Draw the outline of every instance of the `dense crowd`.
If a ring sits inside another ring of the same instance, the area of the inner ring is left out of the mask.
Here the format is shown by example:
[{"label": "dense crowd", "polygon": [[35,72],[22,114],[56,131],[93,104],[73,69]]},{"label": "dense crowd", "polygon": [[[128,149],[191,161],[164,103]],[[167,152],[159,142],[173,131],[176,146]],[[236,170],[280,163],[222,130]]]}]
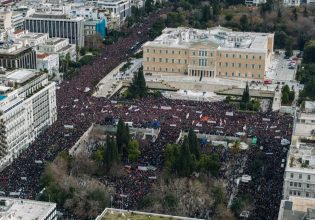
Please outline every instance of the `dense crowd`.
[{"label": "dense crowd", "polygon": [[[181,131],[186,131],[191,127],[200,133],[234,136],[239,132],[244,132],[250,137],[258,137],[259,145],[263,146],[262,152],[270,152],[264,175],[245,185],[241,184],[238,194],[245,193],[253,195],[255,201],[253,214],[256,219],[275,219],[281,196],[283,169],[280,165],[281,159],[285,158],[285,148],[280,143],[281,139],[290,139],[293,122],[292,117],[271,112],[265,113],[250,114],[239,112],[229,104],[222,102],[215,102],[211,103],[205,102],[174,100],[163,98],[146,98],[129,102],[119,102],[105,98],[96,98],[91,96],[88,90],[92,90],[103,77],[130,55],[130,48],[137,42],[143,42],[147,40],[147,32],[154,22],[159,19],[160,15],[168,11],[161,10],[150,16],[143,25],[134,27],[129,35],[120,39],[112,45],[107,46],[91,65],[83,66],[79,75],[68,81],[64,81],[57,89],[58,120],[49,128],[39,136],[35,142],[26,150],[9,166],[1,172],[0,184],[1,190],[7,194],[11,192],[19,192],[22,198],[34,198],[41,190],[40,177],[43,171],[45,163],[52,161],[60,151],[70,149],[74,144],[93,122],[102,122],[106,117],[121,118],[125,121],[132,122],[134,126],[147,127],[151,122],[158,121],[161,130],[157,140],[144,148],[138,164],[144,166],[151,165],[160,169],[163,164],[163,151],[166,144],[175,142]],[[128,177],[116,178],[103,177],[105,182],[114,183],[117,192],[114,199],[116,207],[134,208],[140,200],[148,191],[158,172],[154,171],[142,171],[130,169]],[[257,149],[253,149],[249,152],[254,155]],[[122,198],[125,198],[123,204],[121,204]],[[73,128],[65,127],[70,124]],[[245,165],[248,167],[249,159]]]}]

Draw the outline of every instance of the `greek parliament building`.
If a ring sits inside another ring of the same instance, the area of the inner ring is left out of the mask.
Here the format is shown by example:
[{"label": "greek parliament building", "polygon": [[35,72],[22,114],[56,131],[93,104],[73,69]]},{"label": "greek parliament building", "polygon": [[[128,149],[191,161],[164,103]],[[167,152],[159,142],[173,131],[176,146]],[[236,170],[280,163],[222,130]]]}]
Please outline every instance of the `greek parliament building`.
[{"label": "greek parliament building", "polygon": [[68,38],[70,43],[70,44],[74,44],[83,47],[84,45],[84,17],[70,17],[66,15],[62,14],[49,14],[37,13],[25,18],[25,29],[31,32],[42,33],[48,33],[50,38],[54,37],[63,38]]},{"label": "greek parliament building", "polygon": [[274,33],[262,33],[234,32],[230,29],[219,27],[210,28],[206,30],[201,30],[181,27],[177,28],[168,28],[164,29],[161,35],[152,41],[147,42],[143,45],[144,71],[146,73],[172,75],[186,74],[190,76],[205,77],[215,77],[242,78],[258,80],[263,80],[270,63],[273,51],[274,37]]}]

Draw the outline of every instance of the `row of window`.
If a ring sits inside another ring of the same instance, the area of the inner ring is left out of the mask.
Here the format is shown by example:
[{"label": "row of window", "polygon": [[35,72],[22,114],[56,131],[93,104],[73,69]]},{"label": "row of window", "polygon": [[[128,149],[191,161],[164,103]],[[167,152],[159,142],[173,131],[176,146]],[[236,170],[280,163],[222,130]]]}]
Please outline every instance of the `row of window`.
[{"label": "row of window", "polygon": [[[163,68],[159,67],[159,68],[152,67],[151,70],[148,66],[146,69],[148,71],[152,70],[150,71],[160,71],[161,72],[162,71],[169,72],[167,71],[176,72],[176,70],[173,68],[169,69],[167,68]],[[177,69],[177,73],[178,72],[183,72],[179,69]],[[186,72],[187,72],[187,70],[183,71]]]},{"label": "row of window", "polygon": [[[300,191],[290,190],[289,193],[289,195],[300,196],[301,196],[301,192]],[[309,198],[310,196],[311,198],[311,193],[309,192],[305,192],[305,197]],[[315,195],[314,193],[314,197],[315,199]]]},{"label": "row of window", "polygon": [[[175,62],[175,59],[170,59],[171,63],[183,64],[187,64],[187,60],[186,59],[182,61],[181,59],[177,59],[177,62]],[[167,58],[165,58],[165,63],[168,63],[169,61],[169,59]],[[163,61],[162,58],[160,58],[157,60],[161,63]],[[156,58],[153,57],[152,60],[152,62],[156,62]],[[150,58],[148,57],[146,58],[147,62],[150,62]]]},{"label": "row of window", "polygon": [[[237,58],[241,59],[245,57],[245,59],[250,59],[255,60],[255,55],[246,55],[238,54],[238,56],[235,54],[230,54],[230,56],[227,52],[225,55],[226,58],[232,57],[233,58],[239,57]],[[191,55],[193,56],[197,56],[195,55],[198,54],[198,56],[207,57],[209,54],[211,58],[212,56],[213,58],[214,54],[213,52],[203,51],[192,51]],[[152,49],[152,52],[155,54],[158,50],[159,54],[162,54],[162,49],[156,50],[157,49]],[[171,50],[170,53],[174,55],[176,53],[175,50]],[[164,53],[167,54],[169,53],[169,50],[165,49],[167,50],[164,50]],[[146,51],[148,53],[150,53],[150,49],[147,48]],[[179,51],[178,49],[177,54],[180,55],[181,53],[180,49]],[[263,59],[262,58],[262,56],[258,56],[259,60]],[[219,56],[222,57],[222,53],[220,51]],[[187,55],[187,51],[184,51],[184,54]]]},{"label": "row of window", "polygon": [[[219,73],[219,76],[223,76],[229,77],[227,76],[238,77],[246,77],[244,78],[250,77],[255,78],[255,74],[253,73],[249,74],[247,73],[241,74],[243,73],[237,73],[237,74],[233,72],[230,74],[227,72],[226,71],[224,76],[220,71]],[[257,78],[261,78],[261,76],[263,75],[259,74],[258,73]]]},{"label": "row of window", "polygon": [[[162,49],[156,50],[157,49],[152,49],[152,52],[155,54],[158,50],[159,54],[162,54]],[[164,53],[167,54],[170,52],[166,49],[165,51],[164,49]],[[179,49],[177,52],[178,55],[181,55],[181,51]],[[171,50],[171,54],[175,54],[175,51],[173,50]],[[150,49],[145,50],[148,52],[146,53],[150,53]],[[184,54],[187,55],[187,51],[184,51]]]},{"label": "row of window", "polygon": [[[238,53],[238,58],[241,59],[245,57],[245,59],[250,59],[251,57],[253,61],[256,57],[254,56],[256,55],[248,56],[250,55],[245,55],[239,54]],[[229,55],[227,52],[225,55],[226,58],[229,58],[229,56],[233,58],[236,58],[237,56],[236,54]],[[263,59],[262,58],[262,56],[258,56],[259,60]],[[222,57],[222,53],[219,53],[219,56]]]},{"label": "row of window", "polygon": [[[303,174],[299,174],[298,176],[300,180],[301,179],[303,178]],[[290,175],[290,179],[291,177],[293,180],[294,176],[294,173],[291,173]],[[311,175],[307,175],[307,180],[311,180]]]},{"label": "row of window", "polygon": [[[227,61],[225,64],[225,67],[229,67],[229,63]],[[251,64],[251,68],[254,69],[255,69],[255,64]],[[236,66],[234,62],[230,64],[232,65],[230,66],[235,67]],[[241,68],[242,66],[242,64],[240,63],[238,63],[238,67]],[[262,67],[263,66],[259,64],[258,67],[258,69],[261,69]],[[219,62],[219,67],[222,67],[222,62]],[[248,64],[245,64],[245,68],[248,68]]]}]

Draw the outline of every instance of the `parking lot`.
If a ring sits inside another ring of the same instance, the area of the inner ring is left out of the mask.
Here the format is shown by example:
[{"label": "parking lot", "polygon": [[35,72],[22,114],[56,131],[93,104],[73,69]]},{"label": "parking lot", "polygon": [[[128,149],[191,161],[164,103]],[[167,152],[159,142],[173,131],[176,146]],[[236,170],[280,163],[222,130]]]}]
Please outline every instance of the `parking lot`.
[{"label": "parking lot", "polygon": [[[294,67],[293,68],[289,66],[289,63],[292,62],[288,59],[284,59],[284,52],[280,52],[280,54],[275,54],[267,73],[266,74],[266,78],[270,79],[275,83],[279,81],[280,82],[291,82],[295,80],[296,68],[297,65]],[[298,54],[297,53],[295,50],[294,55]]]}]

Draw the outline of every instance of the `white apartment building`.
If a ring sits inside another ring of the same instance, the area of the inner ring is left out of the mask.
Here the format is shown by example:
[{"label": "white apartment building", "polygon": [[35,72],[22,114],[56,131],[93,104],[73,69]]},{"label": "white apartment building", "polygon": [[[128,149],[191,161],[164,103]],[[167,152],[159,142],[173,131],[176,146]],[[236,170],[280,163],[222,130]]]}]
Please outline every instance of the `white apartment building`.
[{"label": "white apartment building", "polygon": [[98,8],[107,10],[109,12],[119,16],[121,21],[124,21],[127,17],[131,15],[131,0],[96,0],[98,1],[94,1],[94,2]]},{"label": "white apartment building", "polygon": [[83,47],[84,45],[84,18],[80,17],[71,18],[67,15],[63,14],[45,14],[41,13],[41,14],[36,13],[32,15],[25,18],[25,28],[31,32],[44,33],[48,33],[49,37],[68,38],[70,43]]},{"label": "white apartment building", "polygon": [[38,70],[42,71],[47,70],[49,75],[51,76],[55,74],[59,74],[59,54],[51,54],[43,53],[41,54],[37,54],[37,60],[36,58],[37,66],[37,70]]},{"label": "white apartment building", "polygon": [[295,143],[299,141],[304,139],[315,140],[315,102],[309,101],[305,101],[305,103],[299,110],[296,115],[296,120],[294,128],[294,130],[292,138],[292,143]]},{"label": "white apartment building", "polygon": [[315,144],[298,143],[294,146],[291,146],[288,155],[286,167],[284,177],[283,198],[287,200],[290,196],[294,196],[310,198],[315,198]]},{"label": "white apartment building", "polygon": [[315,219],[315,199],[313,198],[304,198],[292,196],[290,196],[289,199],[283,200],[281,202],[278,216],[278,220],[310,220]]},{"label": "white apartment building", "polygon": [[13,10],[11,19],[12,25],[13,26],[15,30],[23,30],[24,28],[24,17],[22,12],[14,11]]},{"label": "white apartment building", "polygon": [[255,6],[266,3],[266,0],[245,0],[245,5],[250,6],[254,5]]},{"label": "white apartment building", "polygon": [[57,220],[57,214],[56,203],[45,202],[30,200],[21,199],[17,199],[5,197],[0,197],[0,220],[17,220],[15,219],[24,220]]},{"label": "white apartment building", "polygon": [[48,33],[36,33],[30,32],[27,30],[16,30],[14,33],[10,34],[9,35],[10,39],[16,40],[17,41],[21,41],[26,45],[32,47],[36,49],[36,46],[43,43],[49,39],[49,37]]},{"label": "white apartment building", "polygon": [[37,51],[41,53],[46,53],[50,54],[55,53],[59,54],[60,57],[65,57],[69,52],[71,60],[75,60],[76,58],[76,45],[70,44],[69,43],[69,39],[64,38],[60,38],[52,37],[54,38],[50,38],[43,43],[37,46]]},{"label": "white apartment building", "polygon": [[10,11],[2,9],[4,10],[0,11],[0,30],[6,30],[11,29],[12,25],[12,12]]},{"label": "white apartment building", "polygon": [[40,73],[35,70],[18,69],[10,72],[8,71],[3,71],[0,75],[0,129],[0,167],[3,167],[10,163],[21,154],[23,150],[27,148],[31,142],[33,142],[40,133],[55,122],[57,118],[56,101],[56,95],[55,82],[48,82],[48,75],[45,73]]},{"label": "white apartment building", "polygon": [[283,0],[283,5],[285,6],[292,7],[296,7],[300,6],[301,2],[300,0]]}]

